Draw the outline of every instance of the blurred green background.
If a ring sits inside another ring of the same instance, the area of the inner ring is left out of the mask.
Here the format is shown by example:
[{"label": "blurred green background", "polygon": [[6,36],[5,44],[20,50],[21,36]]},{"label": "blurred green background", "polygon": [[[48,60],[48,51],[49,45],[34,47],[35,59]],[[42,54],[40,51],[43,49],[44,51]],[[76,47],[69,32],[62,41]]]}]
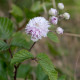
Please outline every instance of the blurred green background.
[{"label": "blurred green background", "polygon": [[[58,80],[80,80],[80,57],[79,59],[80,53],[80,38],[78,37],[76,37],[63,35],[62,36],[58,36],[60,40],[60,42],[59,43],[55,43],[51,42],[48,38],[47,41],[45,38],[39,41],[31,52],[34,53],[35,56],[38,53],[43,52],[47,53],[53,62],[56,67],[57,70],[59,74],[60,79]],[[32,18],[38,16],[43,16],[48,19],[48,10],[53,7],[52,0],[0,0],[0,16],[5,17],[10,17],[9,11],[10,12],[12,16],[12,21],[16,24],[14,25],[18,25],[18,27],[22,27],[21,26],[26,20],[26,24]],[[56,0],[56,6],[58,2],[60,2],[64,3],[65,7],[66,8],[62,11],[65,12],[69,12],[71,16],[70,20],[66,21],[62,21],[60,24],[60,25],[64,30],[64,32],[78,34],[80,34],[80,0]],[[31,79],[28,80],[48,80],[48,76],[42,71],[41,72],[41,68],[38,64],[37,69],[35,68],[36,64],[37,63],[33,62],[30,64],[25,64],[29,62],[25,61],[19,68],[18,71],[17,80],[24,80],[23,77],[26,80],[26,76]],[[7,52],[2,55],[1,53],[0,56],[0,80],[6,80],[10,78],[6,76],[8,75],[8,72],[12,77],[11,70],[12,70],[11,67],[7,66],[6,61],[5,59],[9,60],[9,53],[7,56]],[[24,30],[25,29],[21,30],[24,31]],[[15,27],[16,29],[16,26]]]}]

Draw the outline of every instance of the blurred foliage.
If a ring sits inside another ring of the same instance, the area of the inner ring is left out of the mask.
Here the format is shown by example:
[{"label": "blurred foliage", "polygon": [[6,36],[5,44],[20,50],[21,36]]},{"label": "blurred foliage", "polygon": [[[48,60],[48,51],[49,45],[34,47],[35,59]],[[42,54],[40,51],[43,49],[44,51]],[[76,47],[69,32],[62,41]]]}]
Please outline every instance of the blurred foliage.
[{"label": "blurred foliage", "polygon": [[50,51],[50,53],[54,56],[59,56],[60,54],[53,46],[53,44],[52,46],[49,42],[48,45],[48,47]]},{"label": "blurred foliage", "polygon": [[17,6],[13,4],[12,6],[12,10],[11,13],[15,18],[17,22],[20,22],[23,18],[23,11]]},{"label": "blurred foliage", "polygon": [[25,65],[27,64],[21,64],[18,70],[18,71],[17,77],[20,78],[24,78],[25,79],[26,78],[28,74],[30,74],[31,69],[32,71],[32,66],[31,68],[30,64]]}]

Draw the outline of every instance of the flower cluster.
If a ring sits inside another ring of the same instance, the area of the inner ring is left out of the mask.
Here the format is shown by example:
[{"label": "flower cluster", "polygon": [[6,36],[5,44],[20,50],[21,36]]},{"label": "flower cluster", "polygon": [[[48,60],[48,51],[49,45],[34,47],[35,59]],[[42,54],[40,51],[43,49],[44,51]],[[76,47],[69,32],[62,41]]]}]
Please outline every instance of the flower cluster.
[{"label": "flower cluster", "polygon": [[[59,14],[59,11],[57,9],[51,8],[49,11],[50,19],[49,20],[51,24],[56,25],[57,25],[58,22],[60,18],[63,18],[67,20],[70,18],[70,14],[66,12],[62,14]],[[57,33],[59,34],[63,34],[63,30],[64,31],[61,27],[58,27],[56,30]],[[64,4],[62,3],[58,3],[57,7],[58,5],[58,9],[63,10],[64,8]]]},{"label": "flower cluster", "polygon": [[49,32],[48,28],[50,27],[49,22],[43,17],[37,17],[33,18],[32,20],[30,20],[25,29],[26,29],[26,33],[31,35],[31,40],[35,42],[42,38],[43,37],[47,37],[47,33]]},{"label": "flower cluster", "polygon": [[[68,20],[70,17],[69,13],[66,12],[62,14],[59,14],[59,11],[57,9],[52,8],[49,11],[50,18],[49,21],[44,18],[44,17],[36,17],[30,20],[25,29],[26,29],[26,33],[31,35],[31,40],[35,42],[38,41],[39,39],[42,39],[42,37],[47,37],[47,34],[48,34],[49,30],[48,28],[50,27],[50,23],[54,25],[57,25],[60,18],[63,18]],[[63,32],[64,30],[61,27],[57,27],[56,32],[57,32],[57,34],[63,34]],[[58,3],[58,7],[60,10],[63,10],[64,9],[64,4],[63,3]],[[49,22],[51,22],[49,23]]]}]

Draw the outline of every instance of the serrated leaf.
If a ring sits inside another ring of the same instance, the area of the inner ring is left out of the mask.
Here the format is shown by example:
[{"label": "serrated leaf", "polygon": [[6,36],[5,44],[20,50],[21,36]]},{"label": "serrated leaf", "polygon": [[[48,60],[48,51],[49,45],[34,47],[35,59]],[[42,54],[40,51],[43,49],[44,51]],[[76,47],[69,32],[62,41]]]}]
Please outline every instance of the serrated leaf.
[{"label": "serrated leaf", "polygon": [[49,58],[46,54],[41,54],[43,53],[37,55],[38,61],[41,66],[45,72],[49,77],[50,80],[57,80],[58,75],[56,70],[55,69],[53,64]]},{"label": "serrated leaf", "polygon": [[48,38],[52,40],[54,42],[59,42],[59,40],[57,36],[55,36],[57,35],[51,32],[48,33]]},{"label": "serrated leaf", "polygon": [[23,50],[18,51],[20,52],[15,53],[11,61],[11,64],[19,63],[27,59],[29,59],[33,58],[33,55],[29,52],[28,51],[23,49]]},{"label": "serrated leaf", "polygon": [[0,51],[3,51],[8,49],[10,47],[2,40],[0,40]]},{"label": "serrated leaf", "polygon": [[14,46],[15,46],[28,49],[30,47],[30,43],[26,40],[26,36],[22,33],[18,32],[19,33],[15,33],[13,36],[13,40],[12,38],[11,45]]},{"label": "serrated leaf", "polygon": [[12,35],[13,31],[13,25],[12,21],[7,18],[1,17],[0,18],[0,38],[7,39]]}]

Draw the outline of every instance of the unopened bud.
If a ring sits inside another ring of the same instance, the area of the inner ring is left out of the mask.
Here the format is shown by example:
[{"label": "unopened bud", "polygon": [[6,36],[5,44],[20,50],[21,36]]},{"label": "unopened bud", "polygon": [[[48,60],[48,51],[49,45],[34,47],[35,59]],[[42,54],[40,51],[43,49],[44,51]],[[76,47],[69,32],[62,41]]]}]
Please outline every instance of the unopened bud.
[{"label": "unopened bud", "polygon": [[69,19],[70,18],[70,14],[66,12],[63,14],[63,16],[65,19]]},{"label": "unopened bud", "polygon": [[57,14],[57,10],[52,8],[49,10],[49,15],[56,16]]},{"label": "unopened bud", "polygon": [[56,30],[57,33],[59,34],[63,34],[63,30],[64,31],[61,27],[58,27]]},{"label": "unopened bud", "polygon": [[62,3],[58,3],[58,8],[62,10],[63,8],[64,10],[64,4]]}]

